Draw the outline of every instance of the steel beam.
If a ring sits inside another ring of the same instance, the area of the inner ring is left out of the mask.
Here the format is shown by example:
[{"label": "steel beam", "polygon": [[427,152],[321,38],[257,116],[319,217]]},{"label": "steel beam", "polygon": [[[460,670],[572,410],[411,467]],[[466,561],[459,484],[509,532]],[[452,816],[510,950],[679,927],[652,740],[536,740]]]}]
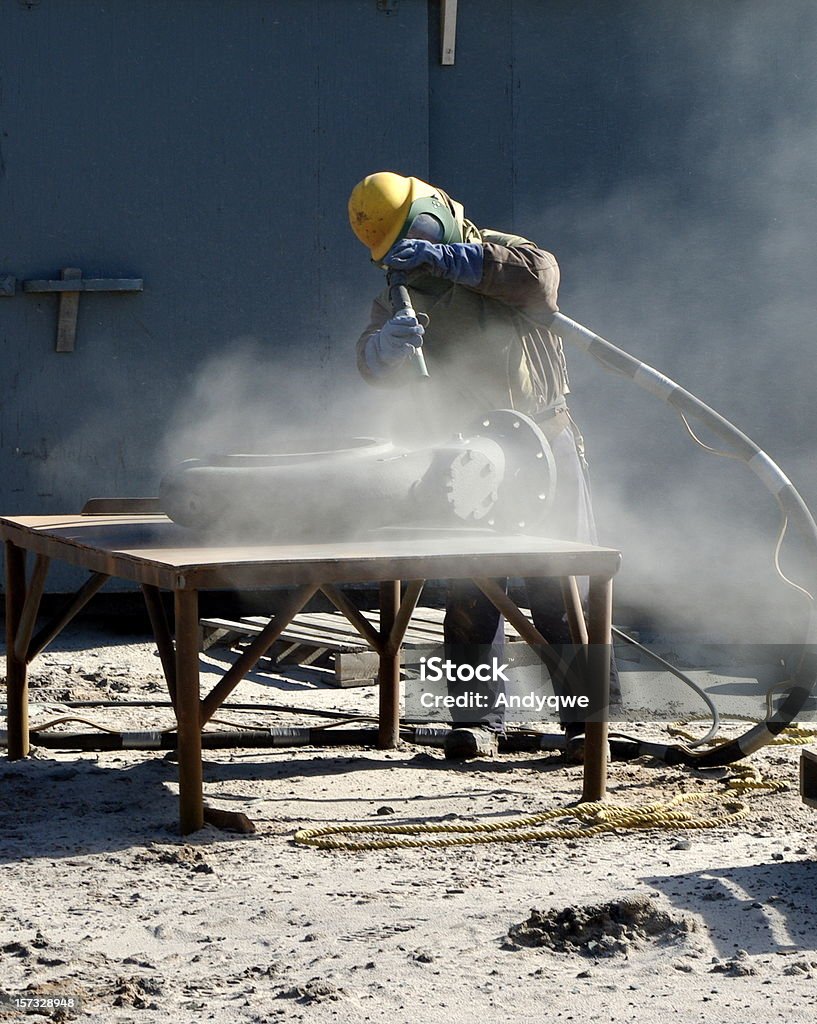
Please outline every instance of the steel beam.
[{"label": "steel beam", "polygon": [[46,624],[34,637],[29,645],[27,653],[27,661],[32,661],[73,619],[110,578],[107,574],[99,573],[93,573],[86,582],[72,597],[57,616]]},{"label": "steel beam", "polygon": [[201,726],[207,723],[223,702],[278,638],[292,619],[297,615],[319,588],[319,584],[308,584],[298,588],[289,598],[279,612],[255,639],[201,702]]},{"label": "steel beam", "polygon": [[601,697],[601,721],[588,720],[585,724],[585,742],[583,792],[582,799],[590,802],[603,800],[606,793],[609,700],[610,686],[612,611],[612,580],[608,578],[591,577],[588,602],[588,677],[590,692]]},{"label": "steel beam", "polygon": [[381,650],[378,676],[379,688],[379,715],[378,748],[383,749],[395,749],[399,741],[399,697],[400,669],[399,644],[396,649],[391,649],[389,644],[396,621],[398,609],[400,605],[400,580],[380,582],[380,622]]},{"label": "steel beam", "polygon": [[201,749],[201,737],[199,653],[198,592],[194,590],[178,590],[174,592],[176,644],[176,715],[178,730],[180,824],[182,835],[202,829],[204,823],[203,780]]},{"label": "steel beam", "polygon": [[158,588],[148,584],[142,584],[141,588],[158,651],[170,697],[173,704],[176,705],[176,693],[177,689],[175,651],[171,634],[161,597],[161,592]]},{"label": "steel beam", "polygon": [[7,688],[8,759],[15,760],[27,756],[29,751],[28,688],[26,660],[16,654],[18,634],[26,598],[26,552],[7,540],[5,546],[6,616],[6,666]]},{"label": "steel beam", "polygon": [[586,645],[588,641],[588,632],[577,581],[576,576],[560,577],[560,584],[572,642],[577,645]]},{"label": "steel beam", "polygon": [[22,660],[29,661],[28,653],[29,647],[36,623],[49,565],[51,560],[43,555],[37,555],[31,578],[29,582],[15,641],[15,656]]}]

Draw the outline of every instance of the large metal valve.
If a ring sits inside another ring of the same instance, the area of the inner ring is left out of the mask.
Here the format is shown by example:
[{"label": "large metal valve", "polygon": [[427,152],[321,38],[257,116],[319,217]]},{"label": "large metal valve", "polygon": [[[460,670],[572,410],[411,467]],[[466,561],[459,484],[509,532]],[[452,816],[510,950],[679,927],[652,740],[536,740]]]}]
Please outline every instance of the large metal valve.
[{"label": "large metal valve", "polygon": [[550,444],[532,419],[511,410],[496,410],[479,417],[465,431],[444,444],[415,449],[397,447],[387,441],[370,438],[319,440],[306,438],[293,442],[286,451],[260,454],[246,453],[224,454],[185,461],[165,476],[160,487],[160,506],[177,523],[203,532],[247,536],[270,540],[349,538],[382,526],[488,527],[503,532],[540,532],[552,503],[555,480],[555,465]]}]

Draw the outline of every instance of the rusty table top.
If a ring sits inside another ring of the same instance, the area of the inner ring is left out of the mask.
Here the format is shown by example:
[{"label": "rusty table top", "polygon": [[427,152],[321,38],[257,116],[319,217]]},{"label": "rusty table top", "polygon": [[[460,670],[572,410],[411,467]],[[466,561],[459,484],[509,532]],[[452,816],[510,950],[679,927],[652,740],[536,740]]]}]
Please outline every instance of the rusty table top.
[{"label": "rusty table top", "polygon": [[214,542],[178,525],[161,515],[47,515],[0,517],[0,537],[24,549],[96,572],[170,589],[258,589],[269,586],[315,583],[491,577],[584,576],[612,577],[619,568],[620,554],[617,550],[573,542],[521,535],[504,536],[482,531],[450,530],[379,530],[353,540],[316,542]]}]

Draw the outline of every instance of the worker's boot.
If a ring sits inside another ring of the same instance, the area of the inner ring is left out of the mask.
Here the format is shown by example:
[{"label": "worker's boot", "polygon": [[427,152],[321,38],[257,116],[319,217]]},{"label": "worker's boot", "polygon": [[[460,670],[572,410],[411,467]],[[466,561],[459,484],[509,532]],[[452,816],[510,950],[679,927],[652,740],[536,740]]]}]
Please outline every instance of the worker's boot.
[{"label": "worker's boot", "polygon": [[480,757],[494,757],[498,751],[498,733],[482,726],[465,726],[452,729],[446,737],[444,746],[445,758],[449,760],[465,760]]}]

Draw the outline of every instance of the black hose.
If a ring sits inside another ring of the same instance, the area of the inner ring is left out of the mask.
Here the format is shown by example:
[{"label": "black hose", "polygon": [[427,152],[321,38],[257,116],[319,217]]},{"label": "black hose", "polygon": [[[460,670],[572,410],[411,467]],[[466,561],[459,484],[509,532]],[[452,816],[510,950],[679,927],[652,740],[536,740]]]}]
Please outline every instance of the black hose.
[{"label": "black hose", "polygon": [[[731,450],[723,453],[745,462],[774,497],[786,521],[793,523],[815,556],[813,564],[817,565],[817,525],[805,503],[791,482],[771,458],[729,421],[669,378],[563,314],[555,312],[548,327],[592,356],[607,370],[628,378],[675,409],[688,427],[688,417],[700,421],[719,438],[731,446]],[[809,619],[796,667],[792,675],[792,688],[778,709],[738,738],[706,751],[699,752],[682,745],[650,746],[650,753],[667,761],[702,767],[724,765],[740,759],[765,745],[791,725],[810,697],[817,679],[817,616],[813,596],[817,591],[817,579],[806,589],[793,585],[810,600]]]}]

